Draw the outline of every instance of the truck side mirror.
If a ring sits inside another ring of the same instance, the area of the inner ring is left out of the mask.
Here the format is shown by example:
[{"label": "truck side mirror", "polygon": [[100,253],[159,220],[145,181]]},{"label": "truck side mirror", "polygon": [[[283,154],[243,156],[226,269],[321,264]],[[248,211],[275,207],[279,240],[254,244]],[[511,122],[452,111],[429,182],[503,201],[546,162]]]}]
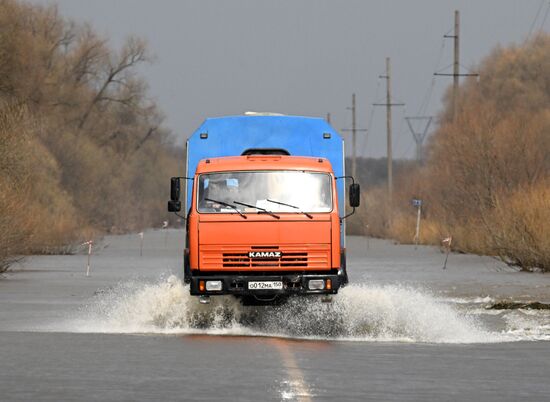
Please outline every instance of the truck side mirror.
[{"label": "truck side mirror", "polygon": [[168,212],[179,212],[181,209],[181,203],[178,199],[178,201],[177,201],[172,200],[168,201]]},{"label": "truck side mirror", "polygon": [[170,199],[172,201],[179,201],[180,197],[180,189],[181,185],[180,184],[180,178],[178,177],[173,177],[171,178]]},{"label": "truck side mirror", "polygon": [[359,207],[360,203],[360,185],[356,183],[354,183],[350,185],[349,190],[349,202],[351,207],[356,208],[354,207]]}]

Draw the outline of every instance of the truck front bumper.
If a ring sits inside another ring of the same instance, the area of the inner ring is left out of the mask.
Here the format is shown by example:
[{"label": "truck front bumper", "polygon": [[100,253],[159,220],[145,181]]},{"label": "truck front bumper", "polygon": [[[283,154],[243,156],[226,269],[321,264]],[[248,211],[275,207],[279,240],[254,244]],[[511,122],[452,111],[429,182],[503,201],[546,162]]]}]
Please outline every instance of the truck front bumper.
[{"label": "truck front bumper", "polygon": [[[336,294],[344,279],[339,271],[331,274],[299,274],[293,273],[274,275],[211,275],[199,276],[192,275],[190,283],[190,294],[198,296],[232,295],[239,296],[255,296],[298,295],[318,294],[323,295]],[[279,289],[267,288],[259,288],[251,286],[250,282],[256,282],[267,283],[266,287],[272,283],[282,283]],[[221,282],[221,290],[208,290],[208,282],[213,283],[214,282]],[[321,282],[323,284],[322,289],[318,288]]]}]

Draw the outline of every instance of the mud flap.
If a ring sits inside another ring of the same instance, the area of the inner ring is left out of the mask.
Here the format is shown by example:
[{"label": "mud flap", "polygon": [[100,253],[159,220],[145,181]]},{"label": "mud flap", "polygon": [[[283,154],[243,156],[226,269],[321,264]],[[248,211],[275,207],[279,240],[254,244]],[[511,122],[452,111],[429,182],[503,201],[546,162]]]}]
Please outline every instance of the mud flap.
[{"label": "mud flap", "polygon": [[184,252],[183,268],[184,274],[184,283],[187,284],[191,283],[191,275],[192,277],[189,261],[188,249],[187,248]]},{"label": "mud flap", "polygon": [[342,250],[341,255],[341,259],[340,268],[338,272],[338,275],[340,279],[340,286],[343,287],[347,285],[349,281],[347,272],[346,261],[346,252]]},{"label": "mud flap", "polygon": [[184,283],[188,284],[191,283],[191,276],[192,276],[190,267],[189,254],[189,239],[188,224],[189,220],[187,218],[187,226],[185,242],[185,246],[183,260],[184,282]]}]

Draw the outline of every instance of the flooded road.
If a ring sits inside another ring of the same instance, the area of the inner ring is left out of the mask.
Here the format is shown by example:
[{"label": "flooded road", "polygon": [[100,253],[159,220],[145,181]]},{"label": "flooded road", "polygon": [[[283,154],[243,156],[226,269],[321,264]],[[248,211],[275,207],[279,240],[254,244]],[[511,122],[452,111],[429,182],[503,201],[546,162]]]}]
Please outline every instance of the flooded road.
[{"label": "flooded road", "polygon": [[550,370],[550,310],[488,310],[489,306],[501,300],[550,302],[550,275],[518,273],[491,258],[451,254],[446,269],[442,269],[445,256],[435,248],[402,246],[379,240],[350,237],[348,244],[350,284],[330,304],[302,298],[277,307],[243,307],[230,298],[217,298],[208,306],[199,305],[180,281],[182,232],[173,230],[145,232],[142,258],[139,235],[109,237],[93,252],[90,278],[86,276],[86,255],[43,256],[26,259],[0,280],[0,400],[268,400],[471,400],[486,401],[549,400],[550,390],[547,374]]}]

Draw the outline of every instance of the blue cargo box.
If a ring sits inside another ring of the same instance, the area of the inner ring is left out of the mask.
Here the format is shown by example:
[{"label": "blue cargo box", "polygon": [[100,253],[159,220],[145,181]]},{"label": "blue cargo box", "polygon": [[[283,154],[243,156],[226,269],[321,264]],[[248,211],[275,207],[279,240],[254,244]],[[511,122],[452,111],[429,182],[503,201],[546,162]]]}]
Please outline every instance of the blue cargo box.
[{"label": "blue cargo box", "polygon": [[[194,177],[197,165],[201,159],[228,156],[237,156],[242,154],[245,150],[253,148],[275,148],[284,149],[294,156],[322,157],[329,160],[337,177],[345,175],[344,156],[344,141],[340,136],[325,120],[318,118],[295,116],[267,115],[247,115],[206,119],[187,141],[187,157],[186,176]],[[339,210],[340,217],[345,214],[345,186],[344,179],[339,179],[337,183]],[[191,204],[191,192],[186,186],[186,212]]]}]

